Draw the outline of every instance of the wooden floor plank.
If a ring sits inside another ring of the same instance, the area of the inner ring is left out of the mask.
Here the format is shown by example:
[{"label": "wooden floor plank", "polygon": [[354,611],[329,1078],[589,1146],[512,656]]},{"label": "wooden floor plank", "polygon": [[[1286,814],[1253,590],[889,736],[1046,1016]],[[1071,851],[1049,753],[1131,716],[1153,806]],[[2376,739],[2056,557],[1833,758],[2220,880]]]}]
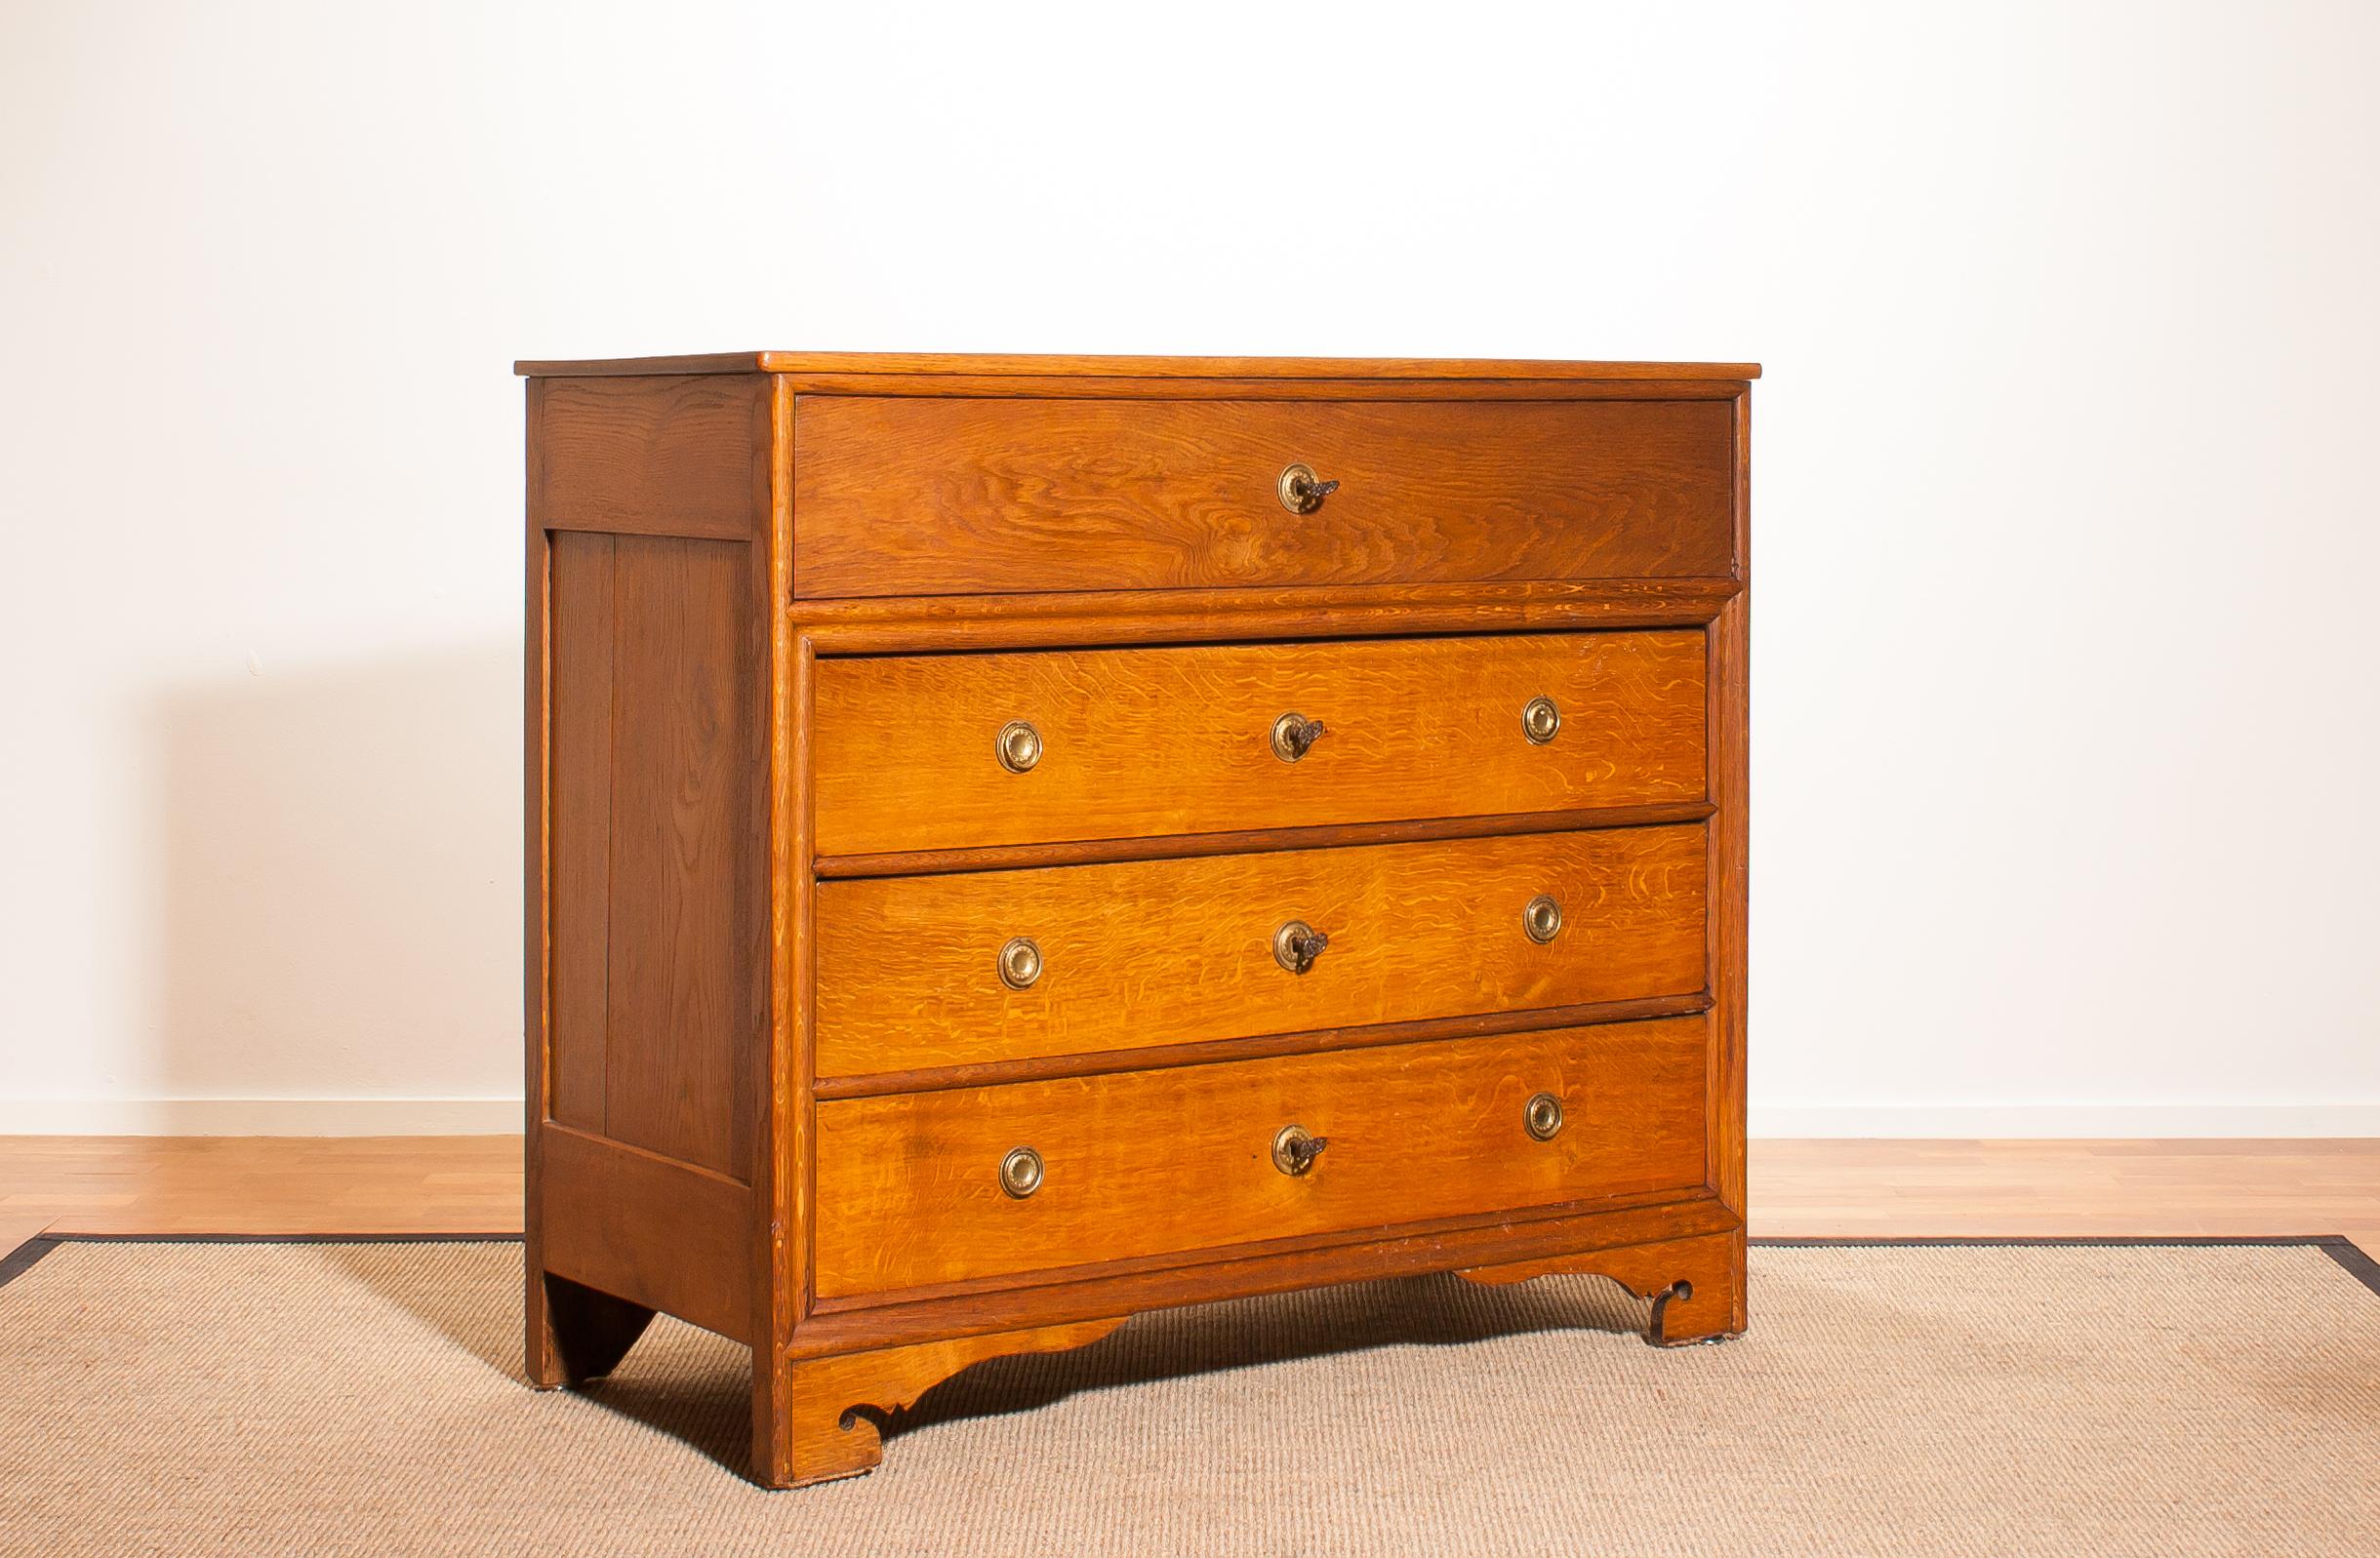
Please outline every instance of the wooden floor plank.
[{"label": "wooden floor plank", "polygon": [[55,1233],[517,1233],[521,1226],[521,1144],[518,1136],[410,1138],[0,1138],[0,1218],[43,1216]]},{"label": "wooden floor plank", "polygon": [[[2258,1140],[1755,1140],[1752,1145],[1752,1231],[1756,1237],[2348,1234],[2380,1256],[2380,1139]],[[0,1137],[0,1249],[39,1231],[101,1233],[509,1233],[521,1228],[520,1139],[503,1136],[365,1139]]]}]

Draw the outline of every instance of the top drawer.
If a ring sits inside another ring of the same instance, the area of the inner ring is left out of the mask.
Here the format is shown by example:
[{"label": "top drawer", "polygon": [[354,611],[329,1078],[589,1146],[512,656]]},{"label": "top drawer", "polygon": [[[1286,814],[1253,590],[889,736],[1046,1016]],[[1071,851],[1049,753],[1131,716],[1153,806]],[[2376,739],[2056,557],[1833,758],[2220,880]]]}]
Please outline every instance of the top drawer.
[{"label": "top drawer", "polygon": [[[1731,566],[1734,410],[1729,400],[1425,401],[1367,402],[802,396],[794,414],[794,594],[808,598],[1168,588],[1724,576]],[[1295,463],[1340,485],[1308,513],[1293,512],[1279,494],[1284,470]]]}]

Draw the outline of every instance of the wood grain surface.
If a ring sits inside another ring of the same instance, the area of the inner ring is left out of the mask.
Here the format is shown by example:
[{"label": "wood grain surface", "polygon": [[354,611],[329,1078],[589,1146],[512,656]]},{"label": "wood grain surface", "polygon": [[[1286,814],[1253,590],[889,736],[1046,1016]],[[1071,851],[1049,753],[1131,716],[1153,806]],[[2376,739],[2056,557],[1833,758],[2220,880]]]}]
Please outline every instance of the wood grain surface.
[{"label": "wood grain surface", "polygon": [[[1489,401],[1305,403],[803,396],[795,406],[795,593],[799,597],[1723,575],[1731,570],[1731,415],[1726,401]],[[1311,514],[1292,513],[1278,499],[1276,481],[1292,461],[1343,484]]]},{"label": "wood grain surface", "polygon": [[[766,624],[765,749],[766,837],[761,846],[765,860],[768,936],[765,1024],[745,1058],[755,1094],[754,1214],[747,1228],[753,1266],[752,1465],[756,1478],[772,1487],[787,1484],[796,1471],[796,1425],[806,1409],[782,1363],[799,1318],[811,1303],[809,1230],[816,1218],[809,1166],[812,1125],[812,893],[808,749],[813,655],[784,607],[790,595],[791,525],[790,474],[783,458],[772,458],[754,497],[758,552],[752,572],[753,610]],[[781,455],[789,445],[792,398],[784,380],[776,380],[770,393],[771,449]]]},{"label": "wood grain surface", "polygon": [[531,484],[530,523],[542,528],[746,540],[753,534],[752,490],[772,459],[767,415],[770,380],[750,378],[554,379],[542,383],[540,465]]},{"label": "wood grain surface", "polygon": [[554,777],[549,806],[550,1098],[544,1101],[551,1118],[600,1134],[605,1130],[609,1005],[611,807],[616,599],[615,538],[608,535],[559,531],[551,539],[550,720]]},{"label": "wood grain surface", "polygon": [[1224,832],[1158,835],[1142,838],[818,857],[813,864],[819,879],[911,875],[1017,869],[1136,859],[1155,859],[1498,836],[1596,827],[1623,827],[1704,820],[1715,810],[1708,801],[1688,800],[1645,805],[1583,809],[1555,814],[1524,813]]},{"label": "wood grain surface", "polygon": [[763,1032],[763,966],[767,938],[763,859],[754,845],[766,835],[760,764],[760,627],[751,611],[749,546],[664,538],[618,538],[610,837],[610,945],[605,974],[609,1021],[605,1064],[605,1135],[666,1156],[749,1180],[752,1128],[750,1049]]},{"label": "wood grain surface", "polygon": [[[617,1309],[591,1315],[586,1305],[554,1304],[544,1257],[542,1159],[534,1142],[552,1110],[556,1090],[550,1042],[555,1014],[551,997],[553,874],[552,789],[556,737],[553,720],[553,535],[532,517],[524,527],[522,938],[523,1111],[522,1193],[524,1206],[523,1316],[523,1373],[534,1388],[553,1388],[565,1382],[570,1369],[563,1343],[584,1356],[613,1333]],[[544,407],[548,385],[532,380],[525,391],[524,489],[527,511],[533,517],[545,503]],[[0,1236],[7,1233],[5,1197],[0,1197]],[[574,1328],[569,1338],[557,1334],[557,1327]]]},{"label": "wood grain surface", "polygon": [[1332,1284],[1453,1270],[1484,1263],[1550,1258],[1617,1246],[1727,1231],[1735,1219],[1705,1187],[1604,1197],[1565,1206],[1507,1209],[1353,1233],[1334,1232],[1275,1239],[891,1292],[820,1299],[792,1343],[798,1355],[820,1355],[941,1335],[968,1334],[1065,1323],[1106,1315]]},{"label": "wood grain surface", "polygon": [[751,1340],[753,1272],[749,1231],[755,1203],[748,1186],[720,1174],[549,1122],[539,1129],[545,1178],[541,1233],[544,1269],[634,1302],[672,1314],[734,1339]]},{"label": "wood grain surface", "polygon": [[[1488,1210],[1547,1206],[1633,1192],[1702,1185],[1706,1020],[1692,1018],[1216,1064],[1136,1074],[825,1102],[818,1106],[817,1171],[821,1205],[834,1209],[816,1231],[817,1289],[822,1297],[868,1293],[1278,1237],[1371,1228]],[[1294,1121],[1330,1143],[1304,1178],[1282,1175],[1270,1157],[1274,1134]],[[1036,1194],[1016,1200],[997,1181],[1002,1156],[1021,1144],[1041,1153],[1047,1177]],[[1534,1141],[1521,1126],[1525,1100],[1540,1091],[1561,1098],[1567,1121],[1552,1141]]]},{"label": "wood grain surface", "polygon": [[[1704,988],[1705,829],[1683,825],[1231,856],[937,877],[827,882],[817,892],[818,1065],[820,1076],[882,1072],[1694,992]],[[1289,920],[1308,922],[1331,939],[1307,974],[1293,976],[1274,959],[1271,938]],[[997,954],[1013,937],[1032,939],[1043,958],[1040,978],[1020,991],[997,977]],[[1561,904],[1561,932],[1542,945],[1523,931],[1523,906],[1542,894]]]},{"label": "wood grain surface", "polygon": [[1638,1296],[1655,1299],[1646,1340],[1657,1346],[1678,1346],[1741,1334],[1745,1328],[1742,1231],[1738,1230],[1464,1270],[1459,1275],[1487,1286],[1507,1286],[1555,1272],[1608,1276]]},{"label": "wood grain surface", "polygon": [[[816,851],[827,856],[1581,809],[1703,799],[1706,664],[1701,631],[1640,630],[1611,633],[827,659],[817,666]],[[993,755],[997,733],[1016,719],[1033,724],[1044,741],[1040,763],[1025,775],[1006,772]],[[1273,722],[1290,710],[1323,722],[1327,732],[1301,762],[1281,762],[1270,744]],[[1534,745],[1521,733],[1522,707],[1541,694],[1559,704],[1562,725],[1552,742]]]},{"label": "wood grain surface", "polygon": [[1076,648],[1458,634],[1518,633],[1705,625],[1742,586],[1731,578],[1345,586],[891,598],[866,597],[795,602],[793,618],[822,656],[893,655],[1000,649]]},{"label": "wood grain surface", "polygon": [[1476,1037],[1533,1030],[1702,1014],[1712,1007],[1707,991],[1403,1021],[1377,1022],[1287,1033],[998,1060],[886,1073],[861,1073],[818,1077],[812,1091],[819,1099],[869,1097],[881,1094],[981,1088],[1068,1077],[1083,1077],[1291,1055]]},{"label": "wood grain surface", "polygon": [[1748,1322],[1749,1290],[1742,1279],[1748,1188],[1748,963],[1749,899],[1750,477],[1749,392],[1735,400],[1735,553],[1747,572],[1745,589],[1725,603],[1708,630],[1709,795],[1717,808],[1708,833],[1711,847],[1709,930],[1713,1007],[1709,1099],[1711,1185],[1740,1219],[1735,1231],[1730,1328],[1741,1332]]},{"label": "wood grain surface", "polygon": [[[876,1448],[840,1409],[897,1403],[974,1356],[1075,1341],[1138,1308],[1386,1274],[1588,1260],[1596,1251],[1699,1240],[1695,1335],[1741,1322],[1745,398],[1752,365],[752,354],[528,365],[527,1373],[541,1385],[600,1375],[659,1309],[750,1342],[755,1477],[773,1486],[861,1468]],[[1292,1107],[1332,1143],[1311,1177],[1277,1174],[1268,1147]],[[997,1160],[1023,1137],[1048,1154],[1050,1181],[1027,1201],[999,1192]],[[1304,976],[1272,962],[1271,934],[1292,914],[1333,939]],[[1550,1144],[1520,1130],[1520,1101],[1540,1085],[1564,1096],[1570,1122]],[[1024,992],[998,982],[993,960],[1010,936],[1034,937],[1045,968]],[[1276,495],[1293,459],[1338,485],[1303,515]],[[1040,761],[1008,773],[992,742],[1012,719],[1037,727]],[[1273,722],[1293,710],[1323,728],[1298,762],[1274,755]],[[1563,933],[1543,946],[1519,929],[1537,892],[1562,901]],[[1545,696],[1562,710],[1551,744],[1523,739],[1522,706]],[[1632,1281],[1666,1280],[1672,1262],[1620,1259]]]},{"label": "wood grain surface", "polygon": [[1085,1345],[1114,1331],[1123,1321],[1121,1316],[1056,1327],[982,1334],[831,1356],[783,1361],[780,1394],[787,1403],[788,1418],[783,1485],[803,1486],[867,1472],[881,1460],[882,1449],[877,1417],[853,1409],[867,1408],[888,1416],[909,1406],[929,1388],[974,1363],[992,1357],[1063,1350]]}]

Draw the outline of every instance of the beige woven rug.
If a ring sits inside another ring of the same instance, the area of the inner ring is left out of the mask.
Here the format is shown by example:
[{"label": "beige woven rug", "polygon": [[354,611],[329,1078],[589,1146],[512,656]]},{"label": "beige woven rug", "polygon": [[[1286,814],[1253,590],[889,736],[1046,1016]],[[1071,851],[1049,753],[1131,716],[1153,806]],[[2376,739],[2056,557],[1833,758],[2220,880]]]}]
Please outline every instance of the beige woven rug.
[{"label": "beige woven rug", "polygon": [[1735,1343],[1660,1353],[1635,1338],[1646,1306],[1597,1279],[1549,1279],[1508,1291],[1426,1278],[1143,1317],[1088,1350],[987,1364],[935,1392],[898,1423],[882,1470],[863,1480],[771,1495],[744,1481],[746,1361],[738,1348],[674,1323],[659,1323],[616,1378],[585,1395],[532,1393],[518,1380],[518,1247],[502,1244],[63,1244],[0,1287],[0,1550],[10,1554],[286,1553],[1151,1555],[1507,1554],[2360,1554],[2380,1553],[2380,1298],[2315,1246],[1755,1248],[1752,1333]]}]

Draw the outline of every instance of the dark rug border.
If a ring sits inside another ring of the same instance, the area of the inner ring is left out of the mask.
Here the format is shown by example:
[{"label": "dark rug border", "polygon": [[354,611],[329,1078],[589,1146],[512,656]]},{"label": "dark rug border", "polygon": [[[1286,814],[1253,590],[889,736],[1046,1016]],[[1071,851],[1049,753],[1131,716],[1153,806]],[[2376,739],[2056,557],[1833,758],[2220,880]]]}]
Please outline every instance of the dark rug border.
[{"label": "dark rug border", "polygon": [[2376,1297],[2380,1297],[2380,1262],[2344,1235],[2077,1236],[1753,1237],[1747,1243],[1758,1248],[1818,1248],[1870,1247],[1874,1248],[2060,1247],[2101,1248],[2307,1247],[2319,1249],[2349,1275]]},{"label": "dark rug border", "polygon": [[[1855,1236],[1755,1237],[1747,1241],[1754,1248],[2131,1248],[2306,1247],[2319,1249],[2352,1278],[2380,1298],[2380,1262],[2344,1235],[2131,1236]],[[519,1244],[519,1233],[456,1233],[305,1234],[272,1233],[192,1234],[40,1234],[0,1257],[0,1288],[5,1286],[64,1243],[138,1244]]]},{"label": "dark rug border", "polygon": [[345,1234],[295,1233],[141,1234],[67,1232],[38,1234],[0,1257],[0,1288],[20,1276],[64,1243],[102,1244],[226,1245],[247,1244],[346,1245],[355,1244],[520,1244],[523,1236],[516,1233],[367,1233]]}]

